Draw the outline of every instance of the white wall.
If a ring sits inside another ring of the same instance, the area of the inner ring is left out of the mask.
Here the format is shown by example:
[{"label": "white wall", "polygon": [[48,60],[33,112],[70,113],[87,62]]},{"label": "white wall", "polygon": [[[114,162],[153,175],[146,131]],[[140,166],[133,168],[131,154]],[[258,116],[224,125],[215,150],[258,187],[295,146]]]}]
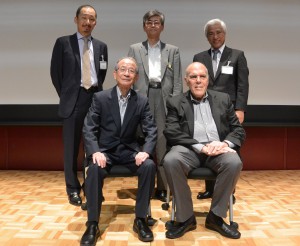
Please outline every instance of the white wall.
[{"label": "white wall", "polygon": [[166,15],[165,29],[162,35],[162,40],[180,47],[183,70],[191,62],[194,54],[209,48],[208,43],[203,33],[203,27],[207,20],[214,18],[219,18],[224,20],[228,28],[226,44],[230,47],[244,50],[250,70],[250,87],[249,104],[268,105],[300,105],[300,80],[297,75],[300,67],[300,0],[253,0],[249,1],[235,0],[200,1],[192,0],[154,0],[150,1],[134,0],[101,0],[95,1],[51,0],[0,0],[0,28],[1,32],[0,45],[0,104],[58,104],[58,98],[50,80],[50,62],[53,45],[57,37],[75,33],[76,27],[73,21],[77,7],[84,3],[90,3],[95,7],[98,13],[98,23],[93,32],[93,36],[107,43],[109,55],[109,71],[103,88],[112,87],[115,83],[112,77],[112,69],[117,59],[127,54],[129,45],[146,39],[142,26],[142,17],[146,11],[156,8]]}]

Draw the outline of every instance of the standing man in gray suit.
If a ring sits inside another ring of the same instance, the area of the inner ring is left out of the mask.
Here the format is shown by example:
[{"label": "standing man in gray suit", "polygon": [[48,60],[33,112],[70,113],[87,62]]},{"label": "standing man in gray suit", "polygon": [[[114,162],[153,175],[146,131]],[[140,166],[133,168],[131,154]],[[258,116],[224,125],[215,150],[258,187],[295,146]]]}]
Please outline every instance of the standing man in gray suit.
[{"label": "standing man in gray suit", "polygon": [[161,42],[160,39],[160,35],[164,28],[165,16],[157,10],[151,10],[146,13],[143,18],[143,28],[147,36],[147,40],[143,42],[131,45],[129,51],[128,56],[135,58],[139,67],[139,79],[134,85],[134,90],[149,97],[150,108],[155,120],[158,130],[158,136],[156,150],[156,161],[158,166],[157,179],[157,189],[155,193],[155,198],[165,201],[166,197],[166,181],[164,171],[161,166],[161,162],[166,152],[166,141],[163,132],[165,127],[166,111],[166,102],[167,98],[180,94],[182,91],[182,79],[181,64],[179,48],[175,46]]},{"label": "standing man in gray suit", "polygon": [[82,202],[80,195],[81,185],[77,176],[77,161],[82,132],[82,128],[85,116],[91,104],[93,94],[98,91],[102,91],[102,85],[105,79],[107,70],[107,45],[91,36],[93,30],[97,22],[97,14],[95,9],[89,5],[82,5],[77,9],[74,21],[77,26],[77,31],[75,34],[61,37],[56,40],[53,50],[50,70],[52,82],[56,90],[59,97],[59,104],[58,113],[63,121],[64,168],[66,186],[69,202],[74,205],[79,206]]},{"label": "standing man in gray suit", "polygon": [[196,62],[189,65],[186,70],[185,80],[190,90],[185,93],[169,99],[167,103],[168,112],[164,134],[171,149],[165,156],[163,164],[165,172],[176,206],[176,216],[177,224],[166,232],[166,237],[172,239],[181,237],[188,231],[196,229],[196,220],[193,211],[193,205],[191,195],[191,191],[187,181],[187,175],[191,170],[201,166],[205,166],[217,173],[217,177],[210,210],[206,218],[205,227],[218,232],[225,237],[236,239],[240,238],[240,232],[235,228],[225,223],[224,218],[226,218],[230,196],[235,188],[237,182],[242,168],[242,162],[238,154],[235,149],[239,149],[245,138],[245,132],[238,119],[228,94],[207,89],[209,81],[209,76],[206,67],[201,63]]},{"label": "standing man in gray suit", "polygon": [[[219,19],[212,19],[205,24],[204,32],[211,47],[210,49],[199,53],[194,56],[193,61],[203,63],[207,67],[210,78],[208,88],[213,90],[228,93],[234,106],[235,111],[240,123],[244,123],[244,114],[246,110],[249,90],[249,80],[248,82],[249,71],[246,58],[243,51],[230,48],[225,45],[225,40],[227,28],[225,23]],[[214,181],[206,180],[206,192],[199,192],[197,199],[204,199],[212,197],[214,185]]]}]

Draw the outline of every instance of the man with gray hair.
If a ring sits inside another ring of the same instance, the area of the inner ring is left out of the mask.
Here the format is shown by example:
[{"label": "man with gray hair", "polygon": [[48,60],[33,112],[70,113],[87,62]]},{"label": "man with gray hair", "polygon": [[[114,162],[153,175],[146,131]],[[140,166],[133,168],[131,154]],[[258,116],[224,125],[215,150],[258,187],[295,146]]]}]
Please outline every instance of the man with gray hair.
[{"label": "man with gray hair", "polygon": [[[85,191],[87,202],[87,210],[88,220],[86,224],[87,228],[81,239],[81,245],[95,245],[100,234],[98,225],[101,212],[101,207],[103,200],[103,195],[102,191],[104,180],[113,165],[117,164],[125,166],[132,172],[138,174],[138,188],[137,192],[133,230],[138,234],[138,238],[142,241],[147,242],[153,241],[153,234],[146,221],[151,195],[154,189],[155,181],[156,165],[152,159],[157,137],[157,129],[151,113],[147,97],[137,93],[131,89],[138,77],[137,62],[131,57],[126,57],[119,60],[116,65],[113,75],[117,85],[110,89],[99,92],[94,94],[91,106],[84,121],[83,132],[84,145],[88,162],[85,183]],[[141,147],[136,138],[136,129],[140,123],[142,130],[145,136],[145,144]]]},{"label": "man with gray hair", "polygon": [[[202,63],[207,67],[210,78],[208,88],[217,91],[228,93],[234,106],[235,111],[240,123],[244,123],[244,114],[246,110],[249,90],[249,84],[248,80],[249,72],[246,59],[243,51],[230,48],[225,45],[225,39],[227,31],[226,24],[221,19],[212,19],[205,24],[204,31],[206,37],[211,46],[208,50],[199,53],[194,56],[193,61]],[[197,198],[202,199],[211,198],[213,193],[214,185],[215,181],[205,180],[206,188],[206,192],[199,192]]]}]

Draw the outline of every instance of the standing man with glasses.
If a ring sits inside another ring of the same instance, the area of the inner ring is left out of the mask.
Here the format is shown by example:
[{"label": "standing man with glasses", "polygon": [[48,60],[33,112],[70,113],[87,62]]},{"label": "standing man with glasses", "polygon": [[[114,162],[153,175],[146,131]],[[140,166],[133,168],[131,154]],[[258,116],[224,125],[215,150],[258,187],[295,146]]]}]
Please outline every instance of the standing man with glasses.
[{"label": "standing man with glasses", "polygon": [[166,200],[166,180],[161,163],[166,152],[166,141],[163,132],[165,127],[166,113],[166,102],[167,98],[180,94],[182,91],[182,76],[180,55],[178,47],[164,43],[160,41],[160,35],[164,28],[165,16],[157,10],[150,10],[143,16],[143,28],[147,36],[147,40],[143,42],[134,44],[130,46],[128,56],[135,58],[138,64],[139,72],[139,79],[134,85],[134,90],[144,95],[148,96],[151,110],[158,128],[158,136],[156,150],[156,162],[158,166],[157,179],[157,189],[155,193],[155,198],[164,201]]},{"label": "standing man with glasses", "polygon": [[91,104],[93,93],[102,90],[102,85],[106,76],[107,68],[107,45],[99,40],[93,38],[91,34],[97,22],[97,14],[95,9],[89,5],[82,5],[77,9],[74,21],[77,26],[77,31],[75,34],[58,38],[55,43],[53,50],[50,70],[52,82],[60,99],[58,113],[63,120],[63,134],[64,156],[64,169],[66,186],[69,202],[73,205],[79,206],[82,202],[80,195],[81,185],[77,176],[77,161],[82,132],[82,128],[85,116]]},{"label": "standing man with glasses", "polygon": [[[249,90],[249,80],[248,82],[249,71],[246,58],[243,51],[230,48],[225,45],[225,39],[227,30],[226,25],[221,19],[212,19],[205,24],[204,32],[211,47],[210,49],[199,53],[194,56],[193,62],[201,62],[206,66],[210,77],[208,88],[213,90],[228,93],[234,106],[235,111],[240,123],[244,123],[244,116],[246,109]],[[206,192],[199,192],[197,198],[200,199],[212,198],[215,181],[205,180],[206,188]]]}]

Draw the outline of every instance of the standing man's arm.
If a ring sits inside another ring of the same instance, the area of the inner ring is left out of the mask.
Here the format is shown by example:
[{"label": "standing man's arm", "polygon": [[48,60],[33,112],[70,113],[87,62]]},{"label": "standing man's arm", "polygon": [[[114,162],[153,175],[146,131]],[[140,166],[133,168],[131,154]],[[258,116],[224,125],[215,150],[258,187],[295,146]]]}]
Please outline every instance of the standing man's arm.
[{"label": "standing man's arm", "polygon": [[173,96],[178,95],[183,92],[182,77],[182,73],[181,62],[179,48],[177,47],[174,53],[174,58],[173,56],[174,62],[173,61],[174,67],[173,66],[174,71],[174,79],[173,92]]},{"label": "standing man's arm", "polygon": [[249,74],[249,70],[247,65],[247,61],[244,55],[244,51],[243,53],[242,51],[238,58],[237,69],[238,69],[237,78],[237,86],[236,99],[235,108],[236,114],[241,124],[244,120],[244,113],[246,109],[248,99],[249,89],[249,79],[248,81]]},{"label": "standing man's arm", "polygon": [[58,95],[60,96],[62,79],[63,61],[63,46],[60,39],[57,39],[54,46],[52,54],[50,72],[52,82],[56,90]]}]

